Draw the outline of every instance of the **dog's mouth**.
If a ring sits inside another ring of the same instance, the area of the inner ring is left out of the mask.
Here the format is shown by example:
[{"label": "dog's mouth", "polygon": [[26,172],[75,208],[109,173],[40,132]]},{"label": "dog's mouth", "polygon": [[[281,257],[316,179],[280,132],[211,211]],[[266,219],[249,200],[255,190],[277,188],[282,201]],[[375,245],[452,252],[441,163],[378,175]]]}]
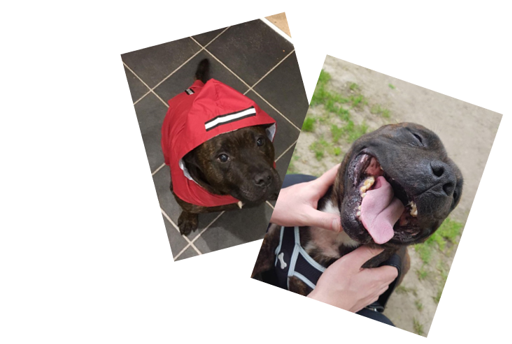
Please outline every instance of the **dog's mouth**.
[{"label": "dog's mouth", "polygon": [[418,209],[413,196],[408,194],[402,185],[387,173],[376,157],[366,152],[361,152],[352,162],[350,166],[349,175],[354,187],[350,195],[353,209],[349,210],[355,212],[355,219],[364,227],[375,243],[383,244],[391,240],[403,243],[413,241],[420,236],[421,230],[418,220]]}]

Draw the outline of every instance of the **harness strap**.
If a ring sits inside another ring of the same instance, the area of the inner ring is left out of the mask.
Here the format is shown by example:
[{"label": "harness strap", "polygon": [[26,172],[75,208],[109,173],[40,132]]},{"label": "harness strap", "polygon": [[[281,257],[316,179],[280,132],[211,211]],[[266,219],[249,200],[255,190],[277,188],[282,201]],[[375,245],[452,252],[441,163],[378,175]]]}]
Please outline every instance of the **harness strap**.
[{"label": "harness strap", "polygon": [[314,289],[318,280],[325,269],[325,268],[310,257],[300,244],[300,234],[299,227],[286,227],[282,226],[280,232],[280,240],[275,252],[276,257],[275,262],[275,266],[278,273],[278,277],[281,286],[289,289],[289,279],[294,276],[302,281],[312,289]]}]

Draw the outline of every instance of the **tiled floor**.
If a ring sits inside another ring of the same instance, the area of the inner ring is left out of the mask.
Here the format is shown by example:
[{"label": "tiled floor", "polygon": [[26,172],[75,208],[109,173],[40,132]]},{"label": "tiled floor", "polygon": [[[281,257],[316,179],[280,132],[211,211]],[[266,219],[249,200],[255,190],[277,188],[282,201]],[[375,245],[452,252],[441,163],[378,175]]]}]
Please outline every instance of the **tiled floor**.
[{"label": "tiled floor", "polygon": [[168,107],[167,100],[182,92],[193,83],[193,76],[199,61],[207,57],[210,62],[210,77],[226,83],[257,102],[260,107],[276,120],[278,129],[275,140],[276,161],[278,173],[284,178],[308,105],[293,45],[260,20],[257,20],[136,51],[122,55],[126,73],[160,205],[172,252],[175,260],[186,258],[263,238],[272,210],[272,201],[256,207],[233,211],[199,215],[199,229],[186,237],[180,235],[176,224],[181,211],[169,189],[170,172],[164,161],[160,145],[160,129]]}]

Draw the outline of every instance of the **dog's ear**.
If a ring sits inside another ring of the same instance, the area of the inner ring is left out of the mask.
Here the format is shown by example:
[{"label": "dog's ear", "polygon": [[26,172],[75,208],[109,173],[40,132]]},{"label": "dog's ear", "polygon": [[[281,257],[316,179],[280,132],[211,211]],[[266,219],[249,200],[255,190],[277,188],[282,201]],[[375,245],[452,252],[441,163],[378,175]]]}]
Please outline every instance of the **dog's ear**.
[{"label": "dog's ear", "polygon": [[203,186],[208,184],[208,183],[204,174],[201,169],[201,167],[196,156],[196,154],[195,150],[192,150],[192,151],[188,153],[183,157],[183,161],[191,177],[199,184]]}]

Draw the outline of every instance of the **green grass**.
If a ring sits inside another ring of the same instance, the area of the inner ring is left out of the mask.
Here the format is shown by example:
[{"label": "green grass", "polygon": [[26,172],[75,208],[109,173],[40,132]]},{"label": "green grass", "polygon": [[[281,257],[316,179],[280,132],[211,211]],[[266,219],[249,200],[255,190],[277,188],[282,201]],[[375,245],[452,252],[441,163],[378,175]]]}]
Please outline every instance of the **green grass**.
[{"label": "green grass", "polygon": [[432,235],[422,244],[415,245],[414,248],[424,263],[427,264],[429,263],[434,249],[438,249],[443,252],[445,251],[447,243],[455,244],[457,239],[460,235],[464,226],[463,223],[447,218],[442,224],[438,230]]},{"label": "green grass", "polygon": [[417,319],[413,317],[413,328],[415,333],[419,335],[424,335],[424,331],[423,326]]},{"label": "green grass", "polygon": [[338,105],[348,103],[352,100],[343,97],[340,95],[329,92],[326,88],[327,84],[331,78],[330,74],[322,70],[319,77],[316,88],[311,101],[311,106],[324,105],[325,109],[329,112],[342,116],[347,114],[347,110]]},{"label": "green grass", "polygon": [[421,312],[423,309],[423,304],[419,301],[421,300],[416,300],[415,303],[417,309],[419,309],[417,310]]},{"label": "green grass", "polygon": [[375,104],[370,108],[370,112],[373,114],[377,114],[380,115],[385,118],[388,119],[390,118],[390,110],[382,107],[381,106],[380,104]]},{"label": "green grass", "polygon": [[348,141],[351,142],[355,141],[357,139],[361,136],[367,133],[368,129],[368,128],[367,124],[363,121],[364,122],[360,125],[356,125],[351,121],[349,120],[345,128],[348,137]]},{"label": "green grass", "polygon": [[350,118],[350,114],[349,110],[345,109],[341,107],[340,107],[336,113],[340,119],[345,120],[343,121],[348,121]]},{"label": "green grass", "polygon": [[334,155],[336,156],[340,156],[342,152],[340,147],[334,147]]},{"label": "green grass", "polygon": [[339,140],[344,134],[344,130],[336,125],[333,124],[331,127],[332,141],[336,144]]},{"label": "green grass", "polygon": [[316,119],[312,117],[306,117],[303,124],[302,129],[303,130],[307,132],[313,132],[314,130]]},{"label": "green grass", "polygon": [[312,143],[309,147],[314,153],[315,154],[315,158],[319,161],[323,159],[325,155],[325,151],[329,148],[331,148],[331,146],[325,139],[321,138],[319,140]]},{"label": "green grass", "polygon": [[400,294],[407,294],[411,292],[412,292],[413,295],[417,297],[417,290],[414,288],[410,288],[403,286],[405,285],[400,285],[395,289],[395,293],[396,292]]},{"label": "green grass", "polygon": [[389,88],[393,89],[394,91],[395,87],[395,86],[390,83],[389,85],[388,83]]},{"label": "green grass", "polygon": [[426,279],[428,275],[428,271],[426,270],[424,264],[421,268],[421,269],[416,270],[416,271],[418,278],[420,281]]},{"label": "green grass", "polygon": [[436,294],[437,295],[433,297],[435,303],[438,304],[440,300],[448,275],[448,268],[446,264],[447,263],[440,262],[438,266],[438,270],[440,274],[440,280],[438,290]]},{"label": "green grass", "polygon": [[351,83],[349,87],[350,90],[353,91],[358,90],[360,89],[358,85],[355,83]]},{"label": "green grass", "polygon": [[355,96],[350,96],[349,99],[353,108],[356,108],[362,105],[368,104],[367,103],[367,101],[363,95],[360,94]]},{"label": "green grass", "polygon": [[361,125],[356,125],[352,120],[348,120],[346,124],[340,127],[336,125],[331,125],[330,131],[331,131],[333,143],[338,143],[341,138],[346,138],[348,142],[352,142],[361,136],[367,133],[368,127],[364,121]]},{"label": "green grass", "polygon": [[435,297],[433,297],[435,303],[438,304],[440,300],[442,294],[443,288],[442,288],[440,289],[439,289]]},{"label": "green grass", "polygon": [[313,97],[312,96],[311,106],[313,106],[324,103],[326,99],[330,98],[329,97],[329,93],[325,88],[325,87],[327,83],[331,78],[330,74],[326,72],[322,69],[321,71]]}]

